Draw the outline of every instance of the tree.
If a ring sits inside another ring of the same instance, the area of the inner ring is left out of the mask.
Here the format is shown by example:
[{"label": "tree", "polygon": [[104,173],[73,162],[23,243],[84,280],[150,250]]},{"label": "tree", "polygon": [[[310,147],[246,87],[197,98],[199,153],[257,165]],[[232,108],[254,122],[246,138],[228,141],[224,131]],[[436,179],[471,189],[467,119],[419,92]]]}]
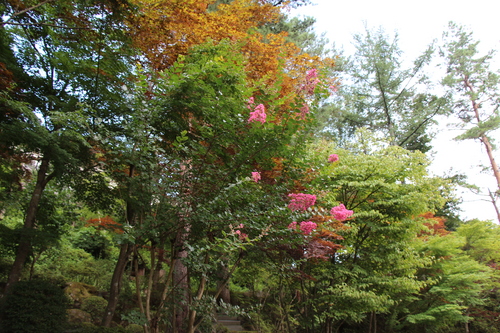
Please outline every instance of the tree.
[{"label": "tree", "polygon": [[500,128],[500,116],[498,108],[500,97],[499,89],[500,77],[499,73],[491,70],[489,66],[495,51],[490,51],[481,57],[477,47],[480,42],[474,40],[471,32],[467,32],[463,27],[451,22],[449,26],[449,31],[443,34],[444,44],[441,49],[441,54],[446,60],[446,74],[441,83],[449,89],[453,97],[453,112],[461,122],[460,127],[466,130],[455,139],[459,140],[479,140],[485,148],[490,164],[491,171],[496,180],[496,187],[494,191],[489,190],[489,195],[494,206],[500,222],[500,212],[496,203],[498,199],[500,190],[500,170],[494,156],[494,144],[491,135]]},{"label": "tree", "polygon": [[403,54],[398,45],[398,38],[397,33],[391,41],[382,29],[373,31],[366,28],[365,34],[359,34],[354,36],[356,51],[353,57],[339,62],[342,73],[342,83],[332,104],[324,107],[326,121],[323,131],[331,134],[342,144],[351,139],[357,128],[366,127],[386,137],[391,137],[391,145],[397,145],[412,151],[418,150],[425,152],[431,148],[429,144],[432,136],[428,129],[435,121],[435,116],[443,114],[447,111],[445,98],[439,97],[430,92],[430,84],[425,72],[425,68],[430,62],[433,51],[432,45],[406,69],[403,60]]},{"label": "tree", "polygon": [[94,165],[93,152],[89,143],[86,109],[81,103],[87,103],[99,111],[100,118],[113,117],[119,103],[118,93],[127,75],[126,65],[128,61],[126,52],[120,55],[115,51],[127,41],[120,33],[110,34],[120,24],[120,6],[114,2],[89,3],[85,2],[56,2],[44,1],[34,5],[22,2],[8,1],[2,7],[1,35],[16,42],[11,44],[9,54],[14,55],[19,68],[7,67],[11,73],[21,73],[13,79],[20,93],[6,97],[2,92],[2,111],[7,111],[2,116],[0,126],[0,143],[13,156],[23,156],[25,163],[34,165],[34,187],[25,214],[23,235],[20,239],[16,257],[7,283],[6,290],[20,278],[23,266],[30,252],[31,244],[30,231],[36,227],[36,216],[44,192],[49,182],[88,169],[92,169]]},{"label": "tree", "polygon": [[[311,167],[307,178],[302,179],[302,186],[307,188],[307,193],[317,193],[316,205],[294,218],[316,222],[316,228],[310,235],[304,236],[304,244],[288,248],[290,259],[281,261],[283,266],[275,270],[289,293],[285,298],[279,294],[275,297],[284,305],[281,312],[288,313],[289,322],[283,331],[312,332],[333,332],[343,326],[354,328],[360,325],[372,332],[385,324],[386,314],[396,314],[405,310],[398,307],[404,298],[408,300],[427,283],[416,276],[418,269],[429,264],[429,259],[421,256],[417,250],[416,236],[423,226],[423,220],[417,216],[428,211],[434,211],[444,203],[440,188],[447,186],[445,181],[427,176],[426,170],[427,160],[422,152],[411,152],[397,146],[390,146],[387,141],[377,141],[366,131],[359,131],[358,144],[353,144],[349,150],[336,148],[331,144],[323,141],[309,146],[309,153],[305,158]],[[339,209],[353,210],[354,215],[338,214]],[[277,267],[279,261],[272,258]]]}]

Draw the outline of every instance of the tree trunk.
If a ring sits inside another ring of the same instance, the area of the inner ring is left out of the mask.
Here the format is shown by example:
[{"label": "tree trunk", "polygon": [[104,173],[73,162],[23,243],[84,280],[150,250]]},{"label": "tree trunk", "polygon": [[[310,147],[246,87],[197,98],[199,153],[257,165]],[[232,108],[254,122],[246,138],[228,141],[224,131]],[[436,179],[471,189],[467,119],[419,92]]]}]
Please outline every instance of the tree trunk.
[{"label": "tree trunk", "polygon": [[8,293],[13,284],[19,280],[21,276],[22,270],[31,250],[32,243],[31,242],[32,236],[30,235],[35,226],[36,215],[44,189],[49,181],[53,178],[53,174],[47,176],[47,172],[51,161],[47,158],[42,158],[40,166],[37,175],[37,179],[26,214],[19,244],[16,253],[15,260],[10,272],[5,289],[5,293]]},{"label": "tree trunk", "polygon": [[114,270],[111,282],[108,300],[108,304],[101,324],[105,327],[110,327],[111,322],[114,315],[118,300],[121,287],[121,284],[126,265],[127,264],[130,252],[130,244],[121,244],[120,251],[117,263]]},{"label": "tree trunk", "polygon": [[[484,134],[478,137],[485,147],[490,163],[495,178],[497,183],[497,193],[500,193],[500,170],[494,158],[493,153],[493,148],[487,136]],[[475,118],[478,124],[482,123],[482,118],[481,120],[479,109],[480,107],[475,99],[471,99],[472,108],[475,116]],[[476,93],[474,88],[469,80],[468,76],[465,76],[463,80],[465,88],[469,90],[472,94]],[[500,223],[500,216],[497,210],[497,218]],[[496,210],[496,206],[494,202],[495,208]]]},{"label": "tree trunk", "polygon": [[[229,272],[228,267],[224,264],[223,264],[217,274],[219,279],[218,283],[217,284],[217,290],[221,290],[219,298],[221,300],[225,303],[230,304],[231,301],[230,296],[230,292],[229,287],[227,282],[229,279]],[[226,260],[225,258],[224,263],[228,262],[227,258]]]},{"label": "tree trunk", "polygon": [[183,248],[185,234],[180,230],[178,237],[177,247],[180,249],[174,262],[173,273],[174,301],[174,333],[185,333],[184,327],[188,316],[189,292],[188,270],[182,261],[184,259],[188,257],[188,251]]}]

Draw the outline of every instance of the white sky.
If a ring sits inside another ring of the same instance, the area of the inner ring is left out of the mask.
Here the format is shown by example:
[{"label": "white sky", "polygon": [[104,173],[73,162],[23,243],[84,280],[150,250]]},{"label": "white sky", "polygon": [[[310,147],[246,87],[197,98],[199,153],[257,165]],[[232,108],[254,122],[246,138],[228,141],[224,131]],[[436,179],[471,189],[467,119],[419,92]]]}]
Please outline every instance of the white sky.
[{"label": "white sky", "polygon": [[[325,32],[328,39],[339,49],[344,49],[344,55],[352,55],[354,49],[352,45],[353,34],[364,32],[365,23],[370,28],[383,27],[388,34],[392,35],[396,30],[399,36],[399,46],[411,62],[435,39],[439,40],[451,20],[472,30],[474,39],[480,40],[479,51],[484,52],[494,49],[500,51],[500,2],[493,0],[477,0],[473,1],[455,0],[422,0],[418,1],[390,0],[345,0],[341,1],[329,0],[311,0],[315,5],[304,7],[291,11],[291,15],[315,17],[317,21],[315,26],[318,34]],[[452,138],[460,133],[441,124],[438,135],[433,144],[435,153],[431,170],[439,176],[450,169],[467,174],[470,181],[483,188],[497,189],[493,175],[482,173],[480,165],[489,165],[485,151],[479,142],[469,141],[454,142]],[[485,201],[480,197],[465,191],[458,194],[463,198],[464,202],[461,207],[464,211],[461,218],[468,219],[474,218],[497,221],[496,214],[492,204]],[[497,163],[500,163],[500,154],[498,149],[495,154]],[[500,135],[497,131],[496,142],[500,147]],[[500,54],[496,58],[500,59]]]}]

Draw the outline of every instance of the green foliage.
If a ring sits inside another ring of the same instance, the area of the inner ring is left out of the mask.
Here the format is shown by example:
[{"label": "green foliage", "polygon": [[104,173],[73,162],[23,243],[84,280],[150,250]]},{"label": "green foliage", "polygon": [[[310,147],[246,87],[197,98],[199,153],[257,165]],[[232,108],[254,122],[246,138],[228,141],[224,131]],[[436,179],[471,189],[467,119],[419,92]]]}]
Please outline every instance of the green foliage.
[{"label": "green foliage", "polygon": [[33,332],[50,333],[64,332],[66,321],[66,309],[68,304],[68,300],[60,285],[47,280],[32,280],[30,281],[23,281],[16,283],[8,294],[2,300],[1,312],[2,320],[0,323],[2,332],[11,333]]},{"label": "green foliage", "polygon": [[127,328],[119,327],[112,327],[92,326],[85,326],[77,328],[78,332],[87,333],[129,333],[132,332],[126,329]]},{"label": "green foliage", "polygon": [[111,277],[114,261],[110,259],[95,259],[92,255],[81,249],[73,247],[67,238],[63,238],[58,247],[51,248],[44,252],[37,261],[35,267],[35,275],[55,279],[62,279],[68,282],[72,281],[86,283],[95,286],[100,289],[106,289],[109,285]]},{"label": "green foliage", "polygon": [[[318,175],[313,184],[315,193],[320,193],[316,204],[324,210],[341,203],[354,212],[353,218],[346,221],[344,227],[334,231],[342,237],[337,241],[342,247],[330,260],[320,263],[311,262],[301,268],[311,275],[311,281],[304,280],[302,288],[305,300],[298,306],[297,312],[302,313],[300,327],[324,327],[329,322],[337,325],[342,322],[353,323],[361,322],[371,313],[398,313],[402,302],[411,300],[413,295],[426,286],[426,279],[420,279],[416,274],[419,269],[430,264],[430,260],[417,251],[415,239],[423,224],[416,216],[425,212],[435,210],[444,203],[440,189],[448,186],[444,180],[427,176],[426,168],[428,161],[421,152],[411,152],[400,147],[375,139],[367,131],[358,133],[358,141],[348,150],[338,149],[324,142],[312,146],[311,160],[318,168]],[[339,161],[334,163],[326,162],[330,153],[339,154]]]},{"label": "green foliage", "polygon": [[96,259],[105,259],[109,257],[109,253],[111,245],[110,239],[102,232],[97,229],[90,227],[80,229],[77,233],[73,235],[72,243],[75,248],[79,248],[84,250],[92,255]]},{"label": "green foliage", "polygon": [[435,95],[429,88],[430,84],[425,72],[425,67],[430,63],[433,52],[433,46],[431,46],[407,68],[403,67],[403,54],[398,45],[398,35],[391,38],[381,29],[373,31],[366,28],[366,33],[354,35],[356,51],[352,58],[345,60],[342,68],[344,83],[337,93],[332,105],[323,108],[323,113],[328,113],[323,131],[333,133],[334,138],[342,145],[351,140],[356,130],[362,127],[366,127],[390,139],[391,144],[400,146],[412,151],[419,150],[423,152],[430,150],[430,142],[433,135],[429,131],[431,125],[435,123],[435,116],[447,113],[446,99]]},{"label": "green foliage", "polygon": [[135,324],[131,324],[126,327],[126,331],[129,332],[136,333],[140,333],[144,332],[144,328],[142,326]]},{"label": "green foliage", "polygon": [[92,317],[93,323],[99,323],[103,316],[105,310],[108,303],[104,298],[97,296],[90,296],[82,300],[81,309],[82,310],[89,313]]}]

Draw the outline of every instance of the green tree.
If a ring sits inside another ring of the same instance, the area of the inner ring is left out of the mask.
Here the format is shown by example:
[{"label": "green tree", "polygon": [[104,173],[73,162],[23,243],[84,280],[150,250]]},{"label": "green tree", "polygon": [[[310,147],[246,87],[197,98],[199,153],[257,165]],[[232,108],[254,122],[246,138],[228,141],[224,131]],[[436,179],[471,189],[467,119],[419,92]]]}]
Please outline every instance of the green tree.
[{"label": "green tree", "polygon": [[427,256],[434,259],[431,265],[420,270],[418,274],[420,278],[430,280],[426,287],[421,289],[417,298],[406,304],[408,314],[403,314],[398,321],[398,328],[409,330],[413,332],[435,332],[441,330],[452,330],[457,325],[465,325],[468,332],[468,322],[472,319],[469,314],[471,309],[485,304],[484,293],[489,287],[489,282],[492,276],[492,270],[484,264],[477,261],[462,250],[466,244],[465,238],[458,232],[443,236],[425,237],[419,249]]},{"label": "green tree", "polygon": [[397,145],[412,151],[418,150],[425,152],[429,150],[432,135],[429,131],[430,126],[435,122],[435,117],[446,112],[446,99],[438,96],[431,92],[431,86],[428,78],[425,74],[425,68],[430,63],[433,52],[433,46],[431,46],[409,66],[403,63],[403,54],[398,45],[398,34],[392,39],[381,29],[374,31],[367,28],[365,34],[358,34],[354,36],[356,51],[353,57],[339,61],[342,83],[332,103],[324,107],[322,116],[325,120],[323,131],[333,136],[339,143],[343,144],[352,138],[357,128],[366,127],[386,137],[391,137],[391,145]]},{"label": "green tree", "polygon": [[[290,317],[296,319],[292,328],[300,332],[333,332],[341,327],[353,329],[357,327],[373,331],[375,327],[386,320],[386,315],[405,311],[397,306],[426,285],[426,281],[418,278],[417,271],[430,263],[429,259],[421,256],[417,250],[416,236],[422,227],[422,221],[416,216],[427,211],[434,211],[445,202],[440,190],[447,185],[445,181],[427,176],[426,166],[430,163],[422,152],[411,152],[400,147],[376,140],[367,132],[358,132],[358,141],[348,150],[336,148],[331,144],[320,142],[310,148],[313,152],[309,161],[316,173],[309,184],[311,193],[318,193],[316,205],[311,209],[312,221],[318,221],[318,228],[304,246],[302,259],[290,263],[289,271],[294,273],[289,275],[289,303],[293,311]],[[343,223],[335,222],[334,213],[329,212],[330,208],[342,204],[355,214]],[[339,161],[328,163],[328,156],[333,153],[339,154]],[[327,250],[328,241],[339,244],[335,251]],[[300,291],[300,298],[293,297]]]},{"label": "green tree", "polygon": [[[13,156],[24,156],[24,164],[33,164],[34,185],[29,203],[25,211],[23,234],[20,238],[15,260],[7,284],[6,290],[20,278],[22,269],[31,248],[30,231],[36,227],[36,217],[45,189],[51,181],[92,168],[94,164],[87,123],[89,117],[81,103],[87,103],[100,111],[100,118],[116,116],[116,106],[120,105],[118,96],[120,88],[128,74],[126,52],[119,54],[116,50],[125,45],[126,39],[119,33],[110,34],[120,25],[120,6],[114,2],[91,3],[85,2],[43,2],[36,4],[6,1],[2,5],[1,35],[15,42],[10,44],[10,54],[14,55],[17,63],[24,70],[13,81],[18,83],[19,94],[6,97],[2,91],[3,112],[0,125],[0,143]],[[6,68],[14,74],[19,72],[19,68]]]},{"label": "green tree", "polygon": [[479,140],[485,148],[490,164],[490,169],[496,180],[496,190],[489,190],[489,196],[495,208],[499,222],[500,220],[500,212],[496,204],[500,189],[500,170],[494,156],[494,142],[491,135],[500,128],[500,116],[498,108],[500,97],[499,89],[500,77],[499,73],[491,70],[490,63],[495,51],[490,51],[481,56],[478,47],[479,41],[474,40],[471,32],[466,31],[464,27],[451,22],[449,26],[449,31],[443,34],[444,44],[441,49],[441,55],[445,58],[446,74],[442,81],[443,85],[449,89],[453,97],[453,113],[462,122],[458,125],[466,131],[455,138],[459,140]]}]

